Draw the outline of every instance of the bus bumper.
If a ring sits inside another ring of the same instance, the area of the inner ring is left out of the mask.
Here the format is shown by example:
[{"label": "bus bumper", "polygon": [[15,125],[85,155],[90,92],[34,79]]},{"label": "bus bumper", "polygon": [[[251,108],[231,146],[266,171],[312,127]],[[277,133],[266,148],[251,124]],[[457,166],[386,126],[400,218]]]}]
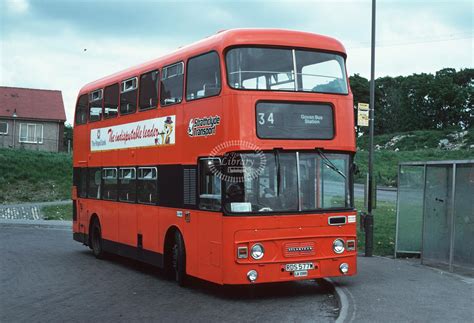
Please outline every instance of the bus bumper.
[{"label": "bus bumper", "polygon": [[[307,280],[331,277],[352,276],[357,273],[357,258],[356,254],[324,259],[289,261],[275,263],[245,264],[235,264],[232,269],[228,271],[224,278],[224,284],[252,284],[278,282],[290,281]],[[312,263],[313,269],[288,271],[287,264],[307,264]],[[256,272],[256,280],[251,279],[255,277]],[[347,272],[344,271],[347,267]]]}]

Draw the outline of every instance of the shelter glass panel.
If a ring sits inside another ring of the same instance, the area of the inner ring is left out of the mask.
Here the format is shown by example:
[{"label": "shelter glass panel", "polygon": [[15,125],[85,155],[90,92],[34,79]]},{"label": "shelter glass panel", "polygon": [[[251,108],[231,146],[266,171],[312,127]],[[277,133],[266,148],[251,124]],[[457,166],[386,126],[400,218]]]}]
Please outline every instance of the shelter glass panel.
[{"label": "shelter glass panel", "polygon": [[455,230],[453,264],[457,267],[462,266],[460,267],[471,268],[474,272],[474,247],[473,243],[474,235],[474,201],[473,197],[474,187],[474,164],[468,164],[466,165],[457,165],[456,171],[455,192],[454,226]]},{"label": "shelter glass panel", "polygon": [[452,165],[427,165],[426,172],[426,188],[424,206],[423,242],[422,257],[422,262],[428,264],[449,264],[450,243],[452,196]]},{"label": "shelter glass panel", "polygon": [[423,200],[424,178],[424,165],[419,166],[401,166],[399,174],[398,201],[398,215],[397,248],[396,252],[421,252],[421,246],[422,225],[423,211]]}]

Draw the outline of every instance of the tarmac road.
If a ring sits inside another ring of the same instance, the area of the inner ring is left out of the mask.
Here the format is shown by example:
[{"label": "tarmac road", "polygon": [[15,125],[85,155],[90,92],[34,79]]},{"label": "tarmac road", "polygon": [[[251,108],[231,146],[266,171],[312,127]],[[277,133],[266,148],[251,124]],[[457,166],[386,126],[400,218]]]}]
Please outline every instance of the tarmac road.
[{"label": "tarmac road", "polygon": [[[395,187],[395,189],[391,188],[378,188],[377,191],[377,200],[380,201],[392,202],[395,203],[397,199],[397,192]],[[354,194],[355,198],[364,199],[364,185],[362,184],[354,184]]]},{"label": "tarmac road", "polygon": [[24,227],[0,224],[0,322],[37,321],[51,322],[56,321],[173,321],[211,322],[216,321],[256,321],[260,322],[303,321],[334,322],[338,313],[338,302],[330,286],[318,285],[313,281],[263,285],[247,287],[222,287],[196,280],[189,288],[182,288],[164,278],[157,269],[115,256],[111,256],[104,260],[95,259],[89,249],[72,240],[72,232],[64,228]]},{"label": "tarmac road", "polygon": [[[397,199],[397,192],[396,188],[378,187],[376,195],[378,201],[383,201],[392,203],[396,203]],[[343,193],[343,188],[341,187],[341,183],[326,181],[325,184],[324,191],[325,197],[329,199],[333,196],[339,199]],[[364,200],[364,184],[354,184],[354,198]]]}]

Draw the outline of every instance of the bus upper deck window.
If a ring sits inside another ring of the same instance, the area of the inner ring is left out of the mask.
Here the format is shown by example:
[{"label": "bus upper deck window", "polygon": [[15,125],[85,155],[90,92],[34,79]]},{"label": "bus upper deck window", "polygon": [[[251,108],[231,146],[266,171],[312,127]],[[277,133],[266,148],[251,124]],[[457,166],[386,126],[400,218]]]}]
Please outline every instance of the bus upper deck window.
[{"label": "bus upper deck window", "polygon": [[105,87],[104,92],[104,118],[106,119],[115,117],[118,115],[119,97],[119,84],[117,83],[112,85]]},{"label": "bus upper deck window", "polygon": [[98,121],[102,119],[103,109],[102,104],[103,106],[103,91],[104,90],[100,89],[90,93],[89,100],[89,121],[93,122],[94,121]]},{"label": "bus upper deck window", "polygon": [[160,93],[160,105],[165,106],[182,102],[183,90],[183,85],[184,63],[180,62],[163,68],[162,73]]},{"label": "bus upper deck window", "polygon": [[336,53],[328,53],[316,50],[304,50],[287,48],[247,47],[237,47],[229,50],[226,55],[226,62],[229,84],[232,88],[244,90],[290,91],[344,94],[348,92],[344,55]]},{"label": "bus upper deck window", "polygon": [[137,79],[138,78],[134,77],[121,82],[120,109],[120,114],[128,114],[136,112],[137,102]]},{"label": "bus upper deck window", "polygon": [[75,123],[78,125],[87,123],[87,119],[88,101],[88,96],[89,95],[85,94],[81,96],[80,96],[77,103],[75,117]]},{"label": "bus upper deck window", "polygon": [[219,57],[216,52],[209,52],[209,53],[189,59],[187,67],[186,94],[186,100],[190,101],[196,99],[218,95],[221,88]]},{"label": "bus upper deck window", "polygon": [[139,103],[139,109],[144,110],[153,108],[157,107],[158,101],[158,95],[159,75],[159,71],[155,70],[141,75],[140,80]]}]

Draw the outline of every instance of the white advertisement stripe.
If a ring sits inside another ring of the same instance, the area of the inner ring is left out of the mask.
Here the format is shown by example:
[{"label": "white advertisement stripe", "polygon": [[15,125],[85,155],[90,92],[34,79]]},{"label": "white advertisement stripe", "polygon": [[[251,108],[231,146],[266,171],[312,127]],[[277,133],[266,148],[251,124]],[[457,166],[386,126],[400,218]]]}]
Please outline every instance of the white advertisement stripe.
[{"label": "white advertisement stripe", "polygon": [[131,148],[168,145],[175,144],[175,133],[176,115],[144,120],[136,122],[101,128],[91,129],[90,146],[91,151],[99,151]]}]

